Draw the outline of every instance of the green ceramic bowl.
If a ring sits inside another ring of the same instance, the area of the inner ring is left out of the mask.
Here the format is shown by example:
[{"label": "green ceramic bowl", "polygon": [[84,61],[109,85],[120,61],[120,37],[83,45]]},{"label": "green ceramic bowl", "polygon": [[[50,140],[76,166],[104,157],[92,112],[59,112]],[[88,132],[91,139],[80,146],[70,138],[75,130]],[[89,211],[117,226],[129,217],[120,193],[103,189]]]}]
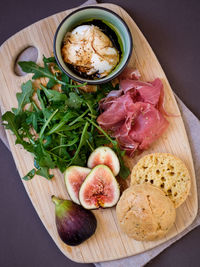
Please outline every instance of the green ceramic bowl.
[{"label": "green ceramic bowl", "polygon": [[[102,7],[91,6],[89,7],[85,7],[77,10],[73,12],[64,19],[59,25],[55,34],[54,41],[54,54],[57,62],[59,66],[62,70],[65,73],[71,78],[76,81],[82,83],[87,82],[87,84],[100,84],[105,83],[113,79],[120,74],[127,64],[131,55],[132,51],[132,39],[130,31],[127,25],[117,14],[110,10]],[[77,26],[94,19],[101,21],[114,31],[117,37],[121,52],[121,58],[117,66],[105,77],[98,79],[93,80],[84,78],[80,76],[67,66],[62,57],[61,52],[61,48],[64,37],[66,33],[71,31]]]}]

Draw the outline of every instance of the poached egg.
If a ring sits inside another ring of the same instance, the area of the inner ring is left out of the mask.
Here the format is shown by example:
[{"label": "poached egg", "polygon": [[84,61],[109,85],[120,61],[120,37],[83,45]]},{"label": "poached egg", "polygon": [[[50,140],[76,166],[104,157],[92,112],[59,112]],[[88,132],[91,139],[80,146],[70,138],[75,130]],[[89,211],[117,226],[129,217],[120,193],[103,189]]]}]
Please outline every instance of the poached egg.
[{"label": "poached egg", "polygon": [[108,75],[115,67],[119,61],[119,54],[118,50],[114,47],[112,42],[108,36],[101,31],[99,27],[92,25],[81,25],[72,30],[72,32],[69,32],[65,35],[64,42],[62,49],[62,55],[65,62],[72,65],[77,72],[81,73],[89,75],[87,76],[93,75],[97,78],[102,78]]}]

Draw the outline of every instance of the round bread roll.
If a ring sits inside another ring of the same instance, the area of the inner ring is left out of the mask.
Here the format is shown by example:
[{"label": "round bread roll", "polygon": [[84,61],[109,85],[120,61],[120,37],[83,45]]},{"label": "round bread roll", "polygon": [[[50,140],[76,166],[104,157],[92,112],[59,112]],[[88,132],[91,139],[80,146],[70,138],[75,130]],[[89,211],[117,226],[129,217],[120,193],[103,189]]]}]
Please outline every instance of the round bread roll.
[{"label": "round bread roll", "polygon": [[171,154],[167,153],[152,153],[154,154],[149,154],[141,158],[132,170],[131,177],[131,185],[138,184],[148,183],[153,185],[159,188],[164,191],[165,195],[171,199],[175,206],[175,208],[179,207],[186,199],[189,193],[191,185],[191,181],[188,169],[182,161],[178,158]]},{"label": "round bread roll", "polygon": [[117,218],[120,226],[123,231],[130,237],[135,239],[139,241],[148,241],[163,237],[168,231],[171,227],[175,221],[176,214],[174,206],[171,200],[167,197],[165,195],[163,191],[151,185],[147,184],[142,184],[140,185],[134,185],[125,190],[122,195],[117,205],[116,210]]}]

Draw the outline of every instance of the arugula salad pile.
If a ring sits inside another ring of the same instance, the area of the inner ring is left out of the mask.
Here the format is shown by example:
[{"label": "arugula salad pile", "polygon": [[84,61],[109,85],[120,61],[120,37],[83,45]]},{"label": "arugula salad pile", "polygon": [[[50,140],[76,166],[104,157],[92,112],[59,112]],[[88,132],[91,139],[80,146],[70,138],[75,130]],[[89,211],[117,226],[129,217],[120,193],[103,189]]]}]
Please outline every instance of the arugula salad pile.
[{"label": "arugula salad pile", "polygon": [[[20,144],[34,156],[34,168],[22,179],[29,180],[37,174],[51,180],[53,176],[49,171],[50,169],[59,168],[62,173],[66,168],[72,165],[86,166],[86,161],[91,152],[96,148],[102,145],[111,145],[113,150],[117,153],[121,165],[119,177],[126,178],[129,174],[129,170],[124,164],[123,159],[124,151],[121,151],[116,140],[112,138],[98,126],[96,119],[99,115],[98,104],[101,99],[104,98],[109,91],[118,89],[113,87],[111,83],[100,85],[97,91],[92,93],[87,93],[78,89],[81,85],[77,85],[65,74],[59,69],[54,57],[47,58],[43,57],[44,66],[42,67],[33,62],[20,62],[19,64],[24,72],[30,73],[34,74],[32,78],[34,80],[45,77],[49,79],[46,86],[40,84],[39,88],[34,89],[32,80],[28,81],[21,86],[22,91],[16,94],[18,102],[18,107],[6,112],[2,117],[6,129],[10,129],[16,137],[16,144]],[[61,85],[61,92],[52,89],[57,84]],[[50,69],[53,65],[54,72]]]}]

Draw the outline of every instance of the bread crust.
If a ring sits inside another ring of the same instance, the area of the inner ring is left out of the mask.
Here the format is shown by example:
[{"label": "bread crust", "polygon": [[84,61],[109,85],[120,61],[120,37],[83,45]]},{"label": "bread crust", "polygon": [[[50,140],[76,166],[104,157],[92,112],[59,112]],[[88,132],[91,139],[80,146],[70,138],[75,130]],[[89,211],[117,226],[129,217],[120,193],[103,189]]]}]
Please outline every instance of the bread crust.
[{"label": "bread crust", "polygon": [[147,184],[142,184],[140,185],[134,185],[125,190],[122,195],[117,205],[116,210],[117,218],[121,229],[130,237],[135,239],[139,241],[148,241],[156,239],[161,238],[165,235],[172,226],[174,224],[176,215],[175,208],[171,200],[167,197],[165,195],[163,191],[151,185]]},{"label": "bread crust", "polygon": [[175,208],[179,207],[186,199],[190,191],[191,184],[191,180],[189,172],[182,160],[175,156],[171,154],[167,153],[153,153],[145,156],[139,160],[132,170],[131,177],[131,185],[137,184],[141,184],[146,183],[151,184],[162,190],[165,194],[167,196],[171,199],[175,206]]}]

